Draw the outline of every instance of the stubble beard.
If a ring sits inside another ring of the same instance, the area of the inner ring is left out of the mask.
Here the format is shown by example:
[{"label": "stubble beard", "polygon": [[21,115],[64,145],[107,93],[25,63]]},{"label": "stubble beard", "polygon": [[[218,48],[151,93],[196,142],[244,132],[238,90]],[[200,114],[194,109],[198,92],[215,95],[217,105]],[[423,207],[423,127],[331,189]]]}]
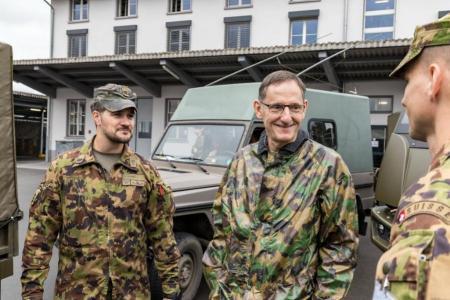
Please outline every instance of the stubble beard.
[{"label": "stubble beard", "polygon": [[130,131],[131,133],[129,137],[123,137],[123,138],[113,133],[112,133],[105,131],[104,132],[105,137],[111,142],[117,144],[128,144],[131,139],[133,136],[133,134],[131,130]]}]

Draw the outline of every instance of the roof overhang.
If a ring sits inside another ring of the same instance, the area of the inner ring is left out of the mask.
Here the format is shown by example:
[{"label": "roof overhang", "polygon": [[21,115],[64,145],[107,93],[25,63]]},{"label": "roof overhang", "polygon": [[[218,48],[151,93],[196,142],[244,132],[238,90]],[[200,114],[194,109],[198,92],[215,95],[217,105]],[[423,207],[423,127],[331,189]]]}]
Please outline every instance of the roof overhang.
[{"label": "roof overhang", "polygon": [[325,82],[338,90],[342,83],[347,81],[388,79],[389,74],[406,54],[410,44],[410,39],[400,40],[343,42],[315,44],[296,46],[279,46],[252,48],[149,53],[122,55],[91,56],[76,58],[40,59],[30,60],[14,60],[14,80],[22,83],[50,97],[56,97],[56,88],[65,87],[73,89],[86,97],[92,97],[94,88],[111,82],[129,85],[138,85],[154,96],[160,97],[162,85],[172,85],[203,86],[252,64],[271,57],[278,53],[285,52],[281,55],[228,78],[220,83],[225,84],[258,81],[270,72],[281,69],[286,69],[299,72],[344,49],[349,49],[342,54],[331,59],[326,63],[318,65],[301,76],[305,82]]}]

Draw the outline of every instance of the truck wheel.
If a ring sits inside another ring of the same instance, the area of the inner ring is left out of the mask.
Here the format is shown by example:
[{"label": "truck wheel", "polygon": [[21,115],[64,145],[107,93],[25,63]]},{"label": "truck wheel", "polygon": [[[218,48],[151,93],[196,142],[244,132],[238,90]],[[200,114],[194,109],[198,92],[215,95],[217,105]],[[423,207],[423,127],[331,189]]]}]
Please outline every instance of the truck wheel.
[{"label": "truck wheel", "polygon": [[202,276],[202,258],[203,252],[200,244],[197,238],[193,234],[182,232],[176,232],[175,237],[181,254],[181,258],[179,263],[180,281],[180,285],[182,293],[182,300],[190,300],[194,299],[200,284]]}]

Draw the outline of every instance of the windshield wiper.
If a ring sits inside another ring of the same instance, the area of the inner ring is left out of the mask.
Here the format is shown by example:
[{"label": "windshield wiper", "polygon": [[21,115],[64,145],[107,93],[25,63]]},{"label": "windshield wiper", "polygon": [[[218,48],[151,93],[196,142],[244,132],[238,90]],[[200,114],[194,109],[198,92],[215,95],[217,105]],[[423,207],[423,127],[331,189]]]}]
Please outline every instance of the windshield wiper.
[{"label": "windshield wiper", "polygon": [[161,153],[159,154],[155,154],[155,156],[159,156],[160,157],[165,158],[165,159],[170,165],[173,169],[175,169],[178,167],[172,162],[175,158],[175,156]]},{"label": "windshield wiper", "polygon": [[179,159],[190,160],[194,161],[203,162],[204,160],[200,158],[194,157],[179,157]]},{"label": "windshield wiper", "polygon": [[200,166],[200,162],[203,162],[204,160],[200,158],[194,157],[180,157],[179,159],[191,160],[195,162],[195,163],[201,171],[205,172],[204,173],[209,175],[209,174],[208,170],[201,165]]}]

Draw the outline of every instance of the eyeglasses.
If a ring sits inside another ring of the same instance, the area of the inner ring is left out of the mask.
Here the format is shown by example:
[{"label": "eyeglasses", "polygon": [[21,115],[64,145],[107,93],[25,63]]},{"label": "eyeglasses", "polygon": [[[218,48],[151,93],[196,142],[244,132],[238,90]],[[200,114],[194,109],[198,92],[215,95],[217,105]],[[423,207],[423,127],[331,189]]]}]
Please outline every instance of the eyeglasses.
[{"label": "eyeglasses", "polygon": [[303,112],[305,107],[305,105],[301,104],[292,104],[288,105],[280,104],[267,104],[261,101],[258,101],[262,104],[268,108],[270,113],[277,114],[282,114],[287,106],[289,109],[290,114],[298,114]]}]

